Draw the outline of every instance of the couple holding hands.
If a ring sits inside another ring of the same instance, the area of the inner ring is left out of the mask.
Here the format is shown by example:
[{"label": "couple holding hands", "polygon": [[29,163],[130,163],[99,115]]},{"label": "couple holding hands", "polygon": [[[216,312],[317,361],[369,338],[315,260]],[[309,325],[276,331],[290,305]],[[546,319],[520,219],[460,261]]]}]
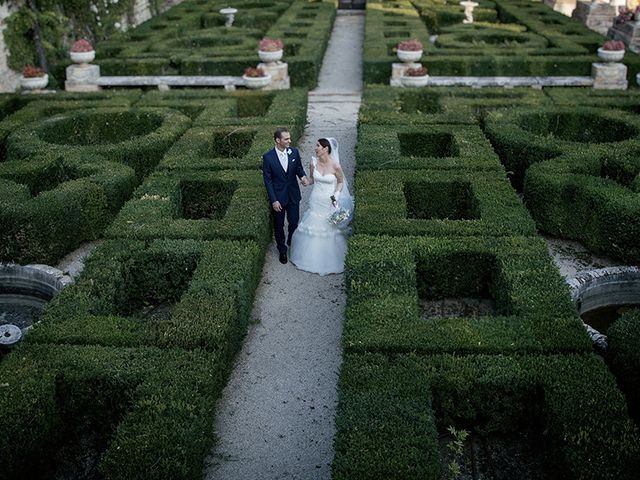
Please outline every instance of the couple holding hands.
[{"label": "couple holding hands", "polygon": [[[274,133],[275,147],[263,155],[263,178],[271,206],[273,218],[275,237],[281,263],[285,264],[290,260],[298,269],[322,275],[343,272],[347,246],[348,225],[353,212],[353,202],[344,173],[340,165],[338,143],[334,138],[320,138],[315,145],[315,155],[309,165],[309,176],[306,175],[298,149],[291,147],[291,134],[287,128],[278,128]],[[301,196],[298,180],[305,186],[313,186],[308,207],[299,222],[299,207]],[[285,217],[288,224],[288,236],[284,233]]]}]

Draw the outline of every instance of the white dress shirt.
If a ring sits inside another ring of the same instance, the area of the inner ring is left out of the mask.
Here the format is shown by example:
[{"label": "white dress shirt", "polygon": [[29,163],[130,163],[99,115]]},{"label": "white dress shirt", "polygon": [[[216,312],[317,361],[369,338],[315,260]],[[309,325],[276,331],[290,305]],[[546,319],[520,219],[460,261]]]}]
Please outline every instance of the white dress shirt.
[{"label": "white dress shirt", "polygon": [[277,148],[276,147],[276,151],[281,165],[284,171],[287,172],[288,168],[288,157],[286,151],[281,151]]}]

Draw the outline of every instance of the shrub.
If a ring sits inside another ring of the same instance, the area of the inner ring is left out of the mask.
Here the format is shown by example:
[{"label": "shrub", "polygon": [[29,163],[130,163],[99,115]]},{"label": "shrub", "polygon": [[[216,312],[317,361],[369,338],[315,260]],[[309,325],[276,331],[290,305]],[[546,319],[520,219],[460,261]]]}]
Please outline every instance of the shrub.
[{"label": "shrub", "polygon": [[22,72],[22,76],[25,78],[32,78],[43,77],[46,73],[42,68],[36,67],[30,64],[26,64],[28,65],[25,65]]},{"label": "shrub", "polygon": [[412,40],[408,40],[400,42],[397,46],[398,51],[399,50],[406,51],[419,51],[423,50],[423,46],[421,42],[419,40],[415,39],[410,39]]},{"label": "shrub", "polygon": [[85,39],[79,39],[72,44],[70,51],[73,52],[90,52],[94,50],[93,46]]},{"label": "shrub", "polygon": [[640,418],[640,312],[636,309],[622,315],[611,327],[608,331],[609,353],[609,364],[622,390],[627,396],[630,413],[638,422]]},{"label": "shrub", "polygon": [[262,51],[273,52],[277,51],[282,50],[284,46],[283,42],[279,39],[272,39],[265,36],[259,43],[259,50]]},{"label": "shrub", "polygon": [[246,77],[255,78],[264,77],[268,75],[265,72],[262,68],[258,68],[248,67],[244,69],[244,74]]},{"label": "shrub", "polygon": [[20,159],[50,153],[62,155],[81,154],[94,154],[102,156],[107,160],[125,163],[134,169],[140,180],[154,169],[162,155],[187,128],[191,120],[177,112],[166,109],[137,109],[105,108],[62,114],[34,123],[11,134],[6,143],[7,155],[9,159]]},{"label": "shrub", "polygon": [[[584,352],[591,351],[591,344],[570,300],[568,289],[548,255],[545,243],[538,238],[512,237],[497,238],[479,237],[460,238],[398,237],[355,235],[351,240],[345,268],[347,295],[343,341],[346,350],[352,352],[416,352],[426,354],[453,352],[460,354],[481,353],[499,354],[533,352],[558,353],[575,351]],[[436,300],[452,297],[471,297],[493,301],[495,314],[472,317],[432,318],[422,316],[421,305],[423,301]]]},{"label": "shrub", "polygon": [[512,182],[520,191],[526,170],[534,163],[548,160],[570,151],[589,151],[595,154],[615,148],[619,152],[638,147],[640,138],[640,123],[633,115],[590,108],[579,108],[564,106],[533,109],[522,107],[491,112],[486,116],[485,131],[508,171],[513,173]]},{"label": "shrub", "polygon": [[606,152],[578,152],[561,156],[549,161],[534,165],[528,169],[525,177],[523,191],[525,201],[540,230],[550,235],[579,240],[593,251],[622,259],[628,262],[637,262],[640,258],[640,247],[638,243],[640,206],[637,196],[640,186],[636,178],[640,168],[637,158],[638,147],[630,150],[617,149]]},{"label": "shrub", "polygon": [[356,179],[355,189],[359,192],[357,210],[354,219],[354,229],[355,233],[401,235],[462,236],[482,235],[489,236],[520,235],[532,235],[536,233],[531,218],[507,182],[492,172],[454,173],[450,171],[414,170],[393,171],[389,170],[382,175],[378,172],[362,172]]},{"label": "shrub", "polygon": [[614,380],[601,361],[589,354],[565,356],[482,356],[435,355],[431,356],[346,354],[339,379],[340,398],[336,418],[336,454],[332,467],[332,479],[374,478],[441,478],[441,467],[438,463],[438,433],[450,425],[475,430],[479,435],[513,433],[520,434],[526,425],[530,425],[544,441],[545,465],[564,478],[632,478],[636,469],[640,443],[637,430],[627,415],[624,399],[616,388]]},{"label": "shrub", "polygon": [[606,42],[602,45],[603,50],[611,51],[615,51],[624,50],[626,47],[624,43],[624,42],[617,40],[610,40]]},{"label": "shrub", "polygon": [[426,76],[427,74],[427,68],[423,66],[422,67],[414,68],[408,68],[404,73],[405,76],[414,77],[419,77]]},{"label": "shrub", "polygon": [[151,175],[136,192],[107,231],[105,236],[113,238],[148,239],[161,238],[188,238],[202,240],[216,239],[253,240],[264,249],[271,239],[271,220],[261,175],[255,171],[230,171],[192,173],[184,172],[161,172]]}]

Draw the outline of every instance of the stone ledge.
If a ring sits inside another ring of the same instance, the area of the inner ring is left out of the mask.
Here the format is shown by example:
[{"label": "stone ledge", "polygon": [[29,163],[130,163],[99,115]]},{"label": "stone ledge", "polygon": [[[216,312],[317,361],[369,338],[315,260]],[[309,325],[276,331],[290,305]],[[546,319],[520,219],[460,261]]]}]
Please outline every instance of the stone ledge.
[{"label": "stone ledge", "polygon": [[499,76],[495,77],[451,76],[429,76],[427,86],[456,86],[479,87],[518,87],[529,86],[534,87],[557,86],[568,86],[591,87],[594,83],[593,77],[580,76],[550,77],[513,77]]}]

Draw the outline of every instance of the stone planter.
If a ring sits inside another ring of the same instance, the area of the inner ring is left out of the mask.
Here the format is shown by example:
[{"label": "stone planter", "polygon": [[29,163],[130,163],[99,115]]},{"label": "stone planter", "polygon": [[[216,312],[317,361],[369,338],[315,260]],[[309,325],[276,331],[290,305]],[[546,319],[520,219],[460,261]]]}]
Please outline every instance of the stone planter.
[{"label": "stone planter", "polygon": [[425,75],[423,76],[404,76],[400,77],[401,83],[404,87],[423,87],[427,85],[428,81],[429,75]]},{"label": "stone planter", "polygon": [[623,58],[626,50],[604,50],[601,46],[597,51],[598,57],[605,62],[620,62]]},{"label": "stone planter", "polygon": [[397,55],[400,60],[405,63],[414,63],[420,60],[423,52],[422,50],[414,51],[410,51],[397,49]]},{"label": "stone planter", "polygon": [[258,50],[258,54],[260,59],[263,63],[273,63],[278,61],[282,59],[283,53],[283,49],[275,51],[266,51]]},{"label": "stone planter", "polygon": [[92,62],[95,58],[95,50],[84,52],[76,52],[70,51],[70,57],[73,62],[77,64],[86,64]]},{"label": "stone planter", "polygon": [[20,85],[22,89],[29,90],[36,90],[45,88],[47,86],[49,78],[47,73],[43,76],[39,77],[30,77],[26,78],[22,76],[20,78]]},{"label": "stone planter", "polygon": [[247,88],[254,89],[259,89],[265,87],[271,83],[271,76],[269,75],[262,77],[250,77],[243,75],[243,79],[245,80]]}]

